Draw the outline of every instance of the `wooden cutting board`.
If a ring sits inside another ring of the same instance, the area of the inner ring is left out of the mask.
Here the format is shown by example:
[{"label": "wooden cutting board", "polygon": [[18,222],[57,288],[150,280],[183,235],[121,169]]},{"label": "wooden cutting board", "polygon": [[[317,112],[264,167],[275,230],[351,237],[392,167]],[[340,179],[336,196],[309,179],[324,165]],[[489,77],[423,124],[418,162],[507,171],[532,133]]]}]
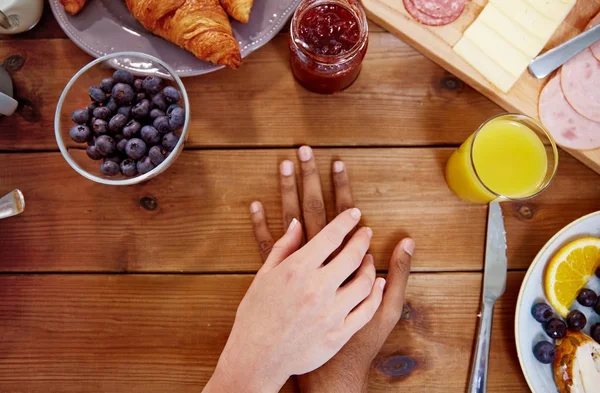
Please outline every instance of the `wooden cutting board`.
[{"label": "wooden cutting board", "polygon": [[[471,0],[460,18],[446,26],[434,27],[422,25],[411,17],[404,8],[402,0],[361,0],[364,7],[371,18],[394,34],[414,47],[432,60],[448,70],[508,111],[522,113],[538,118],[537,104],[540,92],[546,81],[533,78],[529,73],[525,72],[510,91],[506,94],[496,88],[472,67],[455,53],[453,48],[469,25],[473,23],[487,3],[487,0]],[[600,12],[600,0],[578,0],[574,8],[549,42],[544,51],[551,49],[582,32],[593,16]],[[571,154],[600,174],[600,149],[589,151],[566,150]]]}]

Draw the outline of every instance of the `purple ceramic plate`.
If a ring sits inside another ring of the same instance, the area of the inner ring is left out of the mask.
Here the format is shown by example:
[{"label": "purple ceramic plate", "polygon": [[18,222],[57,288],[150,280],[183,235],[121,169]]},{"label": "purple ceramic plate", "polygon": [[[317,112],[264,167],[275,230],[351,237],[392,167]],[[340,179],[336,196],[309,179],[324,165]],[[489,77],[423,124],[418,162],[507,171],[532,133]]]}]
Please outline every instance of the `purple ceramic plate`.
[{"label": "purple ceramic plate", "polygon": [[[141,26],[129,12],[123,0],[90,0],[78,15],[72,16],[66,13],[58,0],[50,0],[51,9],[61,27],[71,40],[87,53],[95,57],[99,57],[112,53],[126,51],[136,51],[155,56],[169,64],[181,76],[192,76],[208,73],[223,68],[200,60],[185,50],[151,33]],[[243,58],[262,46],[275,36],[293,13],[300,0],[255,0],[248,25],[232,21],[233,32],[239,44]]]}]

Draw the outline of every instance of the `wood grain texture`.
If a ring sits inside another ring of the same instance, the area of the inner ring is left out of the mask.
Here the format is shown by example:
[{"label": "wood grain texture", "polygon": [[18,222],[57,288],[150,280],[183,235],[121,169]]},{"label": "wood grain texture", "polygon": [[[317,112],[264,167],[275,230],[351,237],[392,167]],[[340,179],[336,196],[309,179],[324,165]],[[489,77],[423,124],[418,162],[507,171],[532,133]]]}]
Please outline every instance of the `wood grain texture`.
[{"label": "wood grain texture", "polygon": [[[316,95],[305,90],[295,82],[288,65],[288,37],[282,34],[246,59],[243,67],[236,71],[226,70],[184,80],[191,101],[192,119],[188,147],[225,146],[288,146],[306,143],[331,146],[384,145],[458,145],[489,116],[502,112],[500,108],[390,34],[377,33],[371,35],[369,50],[360,76],[356,83],[344,92],[333,96]],[[54,112],[61,92],[71,77],[92,59],[69,41],[59,40],[25,40],[3,41],[0,47],[0,61],[9,57],[21,60],[22,67],[11,74],[15,82],[16,95],[21,104],[16,115],[0,118],[0,150],[57,149],[53,133]]]},{"label": "wood grain texture", "polygon": [[[454,52],[452,47],[460,38],[465,30],[477,17],[488,0],[478,0],[470,1],[461,17],[453,23],[440,27],[429,27],[421,24],[409,16],[404,7],[402,1],[392,0],[361,0],[370,18],[401,38],[426,56],[457,76],[508,111],[526,114],[538,118],[538,98],[545,81],[537,80],[526,71],[508,94],[501,92],[465,61]],[[552,48],[566,41],[581,32],[594,15],[600,11],[600,0],[579,0],[570,14],[548,43],[546,49]],[[600,174],[600,148],[592,151],[581,151],[569,150],[570,153]]]},{"label": "wood grain texture", "polygon": [[[59,391],[63,393],[94,392],[128,393],[199,392],[210,376],[228,336],[237,307],[253,276],[83,275],[5,276],[0,276],[0,313],[4,322],[0,325],[0,391],[38,393]],[[445,393],[465,391],[476,325],[481,281],[480,273],[465,274],[414,274],[410,279],[407,301],[412,310],[410,320],[401,322],[394,331],[376,360],[371,375],[370,393],[411,392]],[[528,391],[519,368],[514,346],[513,322],[516,297],[523,273],[509,273],[507,293],[496,306],[493,334],[488,392],[519,393]],[[417,362],[414,370],[403,378],[389,377],[376,369],[377,364],[392,355],[405,355]],[[298,392],[293,384],[288,382],[282,393]]]},{"label": "wood grain texture", "polygon": [[[248,217],[248,205],[256,198],[264,203],[276,238],[283,234],[277,170],[280,160],[295,157],[295,150],[222,151],[185,151],[168,171],[143,185],[124,187],[101,186],[85,179],[72,170],[58,153],[0,154],[0,194],[20,187],[28,204],[23,215],[0,221],[0,271],[67,271],[254,272],[261,266]],[[415,270],[478,270],[482,268],[486,207],[457,201],[444,182],[443,169],[452,149],[379,149],[316,149],[330,219],[334,215],[329,166],[334,159],[341,158],[347,163],[356,200],[364,215],[364,224],[372,227],[375,233],[372,250],[379,268],[385,268],[395,244],[404,235],[413,235],[418,245],[414,266]],[[510,267],[525,268],[543,244],[558,230],[573,219],[596,210],[600,204],[600,184],[593,172],[566,154],[562,154],[558,178],[542,197],[523,204],[510,204],[505,207],[510,249]]]}]

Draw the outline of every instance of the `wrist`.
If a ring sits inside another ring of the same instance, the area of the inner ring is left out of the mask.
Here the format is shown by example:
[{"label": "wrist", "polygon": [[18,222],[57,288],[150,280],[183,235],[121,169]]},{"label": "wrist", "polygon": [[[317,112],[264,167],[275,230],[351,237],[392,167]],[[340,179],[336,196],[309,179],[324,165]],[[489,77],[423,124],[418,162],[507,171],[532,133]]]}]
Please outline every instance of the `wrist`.
[{"label": "wrist", "polygon": [[260,363],[249,359],[244,359],[243,355],[239,356],[228,356],[225,349],[219,360],[216,368],[211,378],[202,393],[278,393],[287,379],[287,377],[278,379],[266,373],[263,367],[260,367]]}]

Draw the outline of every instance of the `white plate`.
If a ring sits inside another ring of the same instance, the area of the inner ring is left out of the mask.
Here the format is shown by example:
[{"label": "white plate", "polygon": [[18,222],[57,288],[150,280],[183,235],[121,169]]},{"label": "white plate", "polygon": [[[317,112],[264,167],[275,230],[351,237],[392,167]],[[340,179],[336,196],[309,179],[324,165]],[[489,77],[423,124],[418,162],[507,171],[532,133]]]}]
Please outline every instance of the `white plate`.
[{"label": "white plate", "polygon": [[[565,245],[574,240],[585,237],[600,237],[600,211],[581,218],[568,225],[556,234],[542,249],[538,254],[527,272],[518,297],[515,319],[515,336],[518,355],[522,370],[532,393],[554,393],[558,392],[553,376],[552,365],[545,365],[537,361],[533,355],[532,348],[538,342],[543,340],[552,341],[544,332],[540,323],[535,320],[531,314],[531,307],[538,302],[544,302],[548,303],[543,286],[543,278],[547,264],[554,254]],[[586,314],[588,318],[588,323],[584,332],[589,335],[590,326],[600,322],[600,317],[590,308],[581,307],[576,301],[571,309],[578,309]],[[590,281],[587,287],[597,292],[600,292],[600,281],[594,277]]]},{"label": "white plate", "polygon": [[[111,53],[132,51],[145,53],[161,59],[172,67],[180,77],[204,74],[223,68],[201,60],[185,50],[147,31],[129,12],[124,0],[89,0],[80,13],[74,16],[67,14],[58,0],[49,0],[52,12],[63,30],[76,45],[89,54],[97,58]],[[301,0],[255,0],[249,22],[245,24],[234,21],[231,23],[234,35],[238,41],[243,59],[276,36],[299,4]]]}]

